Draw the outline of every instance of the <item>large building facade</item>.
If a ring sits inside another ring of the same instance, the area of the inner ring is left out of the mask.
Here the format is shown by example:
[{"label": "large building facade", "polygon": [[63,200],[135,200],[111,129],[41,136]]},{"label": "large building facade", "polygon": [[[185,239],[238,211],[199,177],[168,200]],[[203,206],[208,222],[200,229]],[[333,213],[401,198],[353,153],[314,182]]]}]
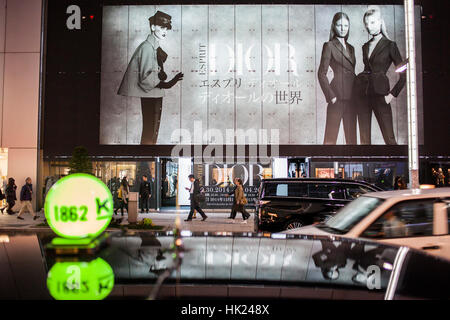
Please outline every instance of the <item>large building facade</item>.
[{"label": "large building facade", "polygon": [[[153,186],[152,207],[157,209],[188,204],[186,188],[188,174],[194,173],[208,189],[208,208],[227,208],[229,199],[224,196],[234,176],[243,178],[249,198],[255,198],[260,179],[274,177],[338,177],[364,180],[390,189],[397,175],[408,179],[408,138],[406,112],[406,88],[401,85],[402,77],[394,68],[406,58],[403,1],[378,1],[377,7],[380,13],[367,13],[374,8],[359,1],[304,1],[246,4],[229,1],[196,3],[137,1],[57,1],[5,0],[0,3],[5,22],[2,26],[2,100],[2,176],[16,178],[18,186],[28,175],[37,182],[36,205],[42,207],[46,192],[55,180],[69,173],[68,162],[75,147],[84,146],[92,157],[94,174],[115,190],[120,179],[127,176],[135,192],[143,174],[149,176]],[[420,183],[439,183],[439,168],[444,176],[443,183],[448,184],[449,171],[448,132],[443,128],[448,110],[442,106],[442,97],[434,93],[437,86],[427,73],[436,65],[427,49],[432,31],[418,2],[416,13],[416,35],[418,78],[418,121],[421,164]],[[373,70],[376,63],[389,66],[382,76],[393,96],[387,116],[385,102],[377,104],[368,90],[380,95],[370,79],[363,98],[354,98],[355,77]],[[383,41],[371,56],[364,50],[371,36],[364,24],[366,14],[383,21]],[[162,89],[153,89],[159,78],[150,79],[163,69],[169,80],[181,71],[185,75],[181,81]],[[333,34],[337,21],[348,21],[349,27],[345,48]],[[370,105],[371,125],[366,129],[361,110]],[[161,38],[152,24],[168,28]],[[156,53],[158,47],[162,49],[164,60]],[[389,46],[394,54],[384,54]],[[335,97],[340,99],[337,105],[332,102]],[[154,135],[148,141],[148,131]]]}]

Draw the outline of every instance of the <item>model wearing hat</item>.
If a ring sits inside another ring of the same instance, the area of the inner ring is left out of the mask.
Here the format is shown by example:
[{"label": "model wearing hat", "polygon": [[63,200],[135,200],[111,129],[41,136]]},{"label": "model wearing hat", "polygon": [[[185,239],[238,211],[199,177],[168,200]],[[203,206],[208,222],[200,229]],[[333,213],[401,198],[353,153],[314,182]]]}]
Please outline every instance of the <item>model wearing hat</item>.
[{"label": "model wearing hat", "polygon": [[164,89],[169,89],[184,77],[182,73],[176,74],[172,80],[166,82],[167,76],[164,71],[163,64],[167,58],[167,54],[159,47],[159,42],[164,40],[167,35],[167,31],[172,29],[171,22],[171,16],[158,10],[153,16],[149,18],[149,24],[151,32],[145,41],[140,44],[135,51],[129,63],[118,91],[118,95],[137,97],[141,97],[141,105],[143,122],[143,126],[141,138],[141,144],[156,144],[159,128],[162,109],[162,102],[164,94]]}]

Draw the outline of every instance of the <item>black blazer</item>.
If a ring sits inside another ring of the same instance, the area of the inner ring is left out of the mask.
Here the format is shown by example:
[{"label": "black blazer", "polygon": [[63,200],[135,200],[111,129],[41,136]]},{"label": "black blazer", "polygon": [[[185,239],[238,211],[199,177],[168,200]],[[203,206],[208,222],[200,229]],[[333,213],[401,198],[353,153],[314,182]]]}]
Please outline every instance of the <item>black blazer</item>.
[{"label": "black blazer", "polygon": [[[339,100],[350,100],[352,97],[353,86],[354,86],[356,60],[354,47],[347,43],[346,42],[347,49],[345,49],[338,39],[334,38],[333,40],[324,43],[322,53],[321,60],[318,72],[318,77],[320,85],[328,103],[335,97]],[[329,65],[335,74],[333,79],[330,84],[327,77],[328,69]]]},{"label": "black blazer", "polygon": [[378,43],[374,49],[370,58],[370,60],[368,55],[369,51],[369,42],[365,43],[362,48],[363,52],[363,60],[365,68],[363,73],[359,74],[356,83],[358,92],[362,94],[373,94],[386,96],[390,93],[395,97],[397,97],[405,85],[406,81],[406,73],[400,73],[400,78],[391,91],[390,87],[389,80],[386,74],[392,63],[396,66],[399,66],[403,60],[395,42],[383,37]]},{"label": "black blazer", "polygon": [[142,181],[140,184],[139,194],[144,197],[147,197],[151,195],[152,191],[151,183],[148,181]]},{"label": "black blazer", "polygon": [[12,186],[11,185],[7,185],[6,190],[5,190],[7,202],[11,202],[17,200],[16,195],[16,191],[17,187],[16,185]]}]

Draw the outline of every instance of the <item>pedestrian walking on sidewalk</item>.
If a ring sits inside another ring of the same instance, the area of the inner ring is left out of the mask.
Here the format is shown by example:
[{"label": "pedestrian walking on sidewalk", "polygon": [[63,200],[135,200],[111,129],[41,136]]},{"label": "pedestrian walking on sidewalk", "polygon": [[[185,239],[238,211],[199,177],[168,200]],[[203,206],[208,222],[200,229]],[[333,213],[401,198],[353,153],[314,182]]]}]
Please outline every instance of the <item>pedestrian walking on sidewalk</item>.
[{"label": "pedestrian walking on sidewalk", "polygon": [[[233,200],[232,209],[229,217],[227,218],[230,219],[235,219],[236,215],[236,197],[234,197]],[[235,178],[234,181],[235,186],[234,187],[230,192],[225,195],[227,197],[234,195],[237,188],[237,179],[239,178]]]},{"label": "pedestrian walking on sidewalk", "polygon": [[189,190],[190,194],[190,211],[188,217],[185,221],[192,221],[192,217],[193,215],[195,210],[199,213],[200,213],[202,217],[202,221],[204,221],[208,218],[201,208],[199,199],[200,193],[200,186],[199,182],[195,177],[194,175],[189,175],[189,179],[191,183],[191,187],[185,189]]},{"label": "pedestrian walking on sidewalk", "polygon": [[128,201],[129,187],[128,182],[126,177],[124,177],[121,182],[121,184],[118,193],[119,203],[119,207],[118,210],[117,208],[115,213],[116,215],[119,208],[121,211],[121,214],[123,217],[124,213],[124,208],[128,211]]},{"label": "pedestrian walking on sidewalk", "polygon": [[142,182],[140,183],[140,187],[139,192],[141,208],[141,212],[144,212],[144,207],[145,209],[147,214],[149,211],[149,200],[151,196],[151,186],[146,175],[142,175]]},{"label": "pedestrian walking on sidewalk", "polygon": [[[0,201],[3,201],[6,197],[4,193],[2,191],[0,187]],[[0,210],[2,213],[2,215],[4,210],[7,206],[6,204],[4,207],[0,208]],[[6,189],[7,188],[3,189],[6,190]]]},{"label": "pedestrian walking on sidewalk", "polygon": [[[8,179],[8,183],[5,192],[6,196],[7,208],[7,213],[11,215],[15,213],[12,210],[15,204],[16,199],[17,200],[16,196],[16,192],[17,186],[15,185],[15,181],[12,177]],[[3,209],[2,212],[3,214]]]},{"label": "pedestrian walking on sidewalk", "polygon": [[235,210],[237,215],[237,212],[241,212],[243,219],[243,223],[247,223],[247,221],[246,221],[250,216],[250,214],[246,211],[244,207],[248,202],[245,196],[243,189],[242,181],[240,178],[236,179],[237,183],[237,187],[235,191],[235,196],[236,208]]},{"label": "pedestrian walking on sidewalk", "polygon": [[22,204],[22,206],[17,217],[17,219],[24,220],[21,216],[23,212],[27,209],[33,217],[33,221],[40,217],[38,215],[34,213],[31,201],[32,201],[32,196],[33,192],[32,187],[32,181],[30,177],[28,177],[25,182],[26,182],[24,186],[22,187],[20,195],[20,200]]}]

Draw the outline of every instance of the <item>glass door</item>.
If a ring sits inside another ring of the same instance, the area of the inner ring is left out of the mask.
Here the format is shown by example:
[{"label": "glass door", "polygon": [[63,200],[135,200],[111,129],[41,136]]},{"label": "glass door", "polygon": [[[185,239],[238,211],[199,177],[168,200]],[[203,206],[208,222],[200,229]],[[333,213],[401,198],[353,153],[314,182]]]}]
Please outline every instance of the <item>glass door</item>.
[{"label": "glass door", "polygon": [[161,159],[161,207],[176,207],[177,203],[178,179],[178,163],[173,161],[169,159]]}]

